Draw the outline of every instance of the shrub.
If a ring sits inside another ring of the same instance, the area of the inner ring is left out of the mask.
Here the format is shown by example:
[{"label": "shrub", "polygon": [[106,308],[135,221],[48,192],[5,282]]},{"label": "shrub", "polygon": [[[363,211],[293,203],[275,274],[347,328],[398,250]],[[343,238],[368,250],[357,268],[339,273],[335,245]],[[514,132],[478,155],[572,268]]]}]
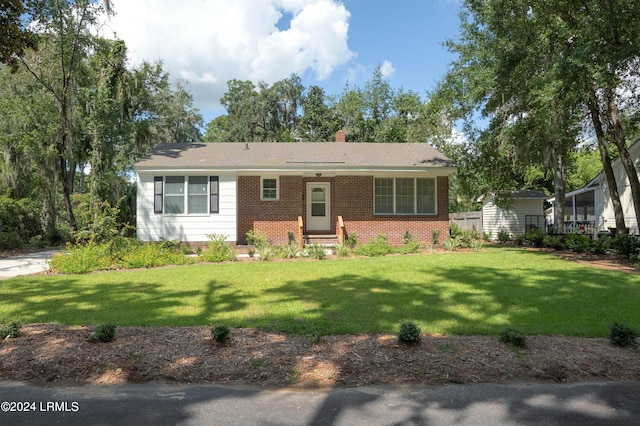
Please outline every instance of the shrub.
[{"label": "shrub", "polygon": [[285,258],[294,258],[298,256],[298,252],[299,252],[298,246],[294,243],[284,244],[280,249],[280,254]]},{"label": "shrub", "polygon": [[442,244],[443,249],[447,251],[454,251],[459,247],[460,243],[458,238],[448,238],[450,239],[445,240]]},{"label": "shrub", "polygon": [[345,239],[343,244],[348,248],[350,249],[354,249],[357,244],[357,233],[353,232],[354,233],[348,233],[346,238]]},{"label": "shrub", "polygon": [[0,330],[0,340],[3,340],[7,338],[16,338],[20,335],[21,324],[15,321],[9,321],[4,323]]},{"label": "shrub", "polygon": [[247,245],[253,245],[257,248],[263,247],[268,244],[268,239],[266,235],[259,231],[252,229],[246,232]]},{"label": "shrub", "polygon": [[459,241],[459,245],[460,247],[464,247],[466,248],[471,247],[472,242],[480,239],[480,238],[479,234],[475,231],[471,230],[466,230],[468,231],[463,231],[459,233],[459,235],[455,238]]},{"label": "shrub", "polygon": [[637,254],[638,250],[640,247],[640,240],[636,237],[625,234],[617,235],[611,241],[611,247],[618,257],[629,258],[633,255]]},{"label": "shrub", "polygon": [[404,243],[405,244],[396,251],[399,253],[405,254],[410,253],[415,253],[419,251],[421,246],[420,242],[417,240],[412,238]]},{"label": "shrub", "polygon": [[556,236],[549,235],[545,235],[543,238],[543,243],[545,247],[554,248],[552,249],[559,250],[564,250],[565,248],[564,239],[560,237]]},{"label": "shrub", "polygon": [[582,234],[574,233],[569,233],[565,238],[565,244],[567,249],[576,253],[583,253],[588,251],[591,245],[591,241],[590,237]]},{"label": "shrub", "polygon": [[418,326],[413,322],[409,321],[401,324],[398,334],[398,340],[403,343],[411,344],[415,344],[420,342],[420,330]]},{"label": "shrub", "polygon": [[307,248],[306,252],[308,256],[318,260],[324,260],[326,257],[326,253],[325,248],[323,245],[317,244],[312,244]]},{"label": "shrub", "polygon": [[208,234],[206,235],[209,239],[209,243],[208,248],[203,251],[200,256],[200,260],[207,262],[221,262],[231,260],[236,260],[237,255],[226,243],[226,236],[219,234]]},{"label": "shrub", "polygon": [[544,235],[541,229],[538,229],[525,233],[525,237],[524,235],[525,240],[529,241],[530,244],[535,247],[543,247],[544,243]]},{"label": "shrub", "polygon": [[50,262],[51,268],[59,273],[70,274],[80,274],[94,271],[111,269],[113,264],[108,245],[99,245],[94,243],[90,243],[85,246],[80,246],[72,247],[68,245],[65,250],[54,255]]},{"label": "shrub", "polygon": [[386,235],[381,233],[377,237],[362,245],[356,248],[354,252],[359,255],[370,256],[368,257],[384,256],[392,252],[393,250],[389,243]]},{"label": "shrub", "polygon": [[477,240],[475,240],[471,242],[471,244],[470,248],[475,252],[477,252],[483,249],[484,247],[485,246],[483,241]]},{"label": "shrub", "polygon": [[8,197],[0,196],[0,250],[11,250],[21,248],[28,245],[32,238],[41,234],[40,209],[31,199],[24,199],[16,200]]},{"label": "shrub", "polygon": [[409,230],[406,230],[403,235],[403,239],[402,239],[404,244],[406,244],[412,240],[413,240],[413,236],[411,234]]},{"label": "shrub", "polygon": [[524,332],[518,329],[516,329],[511,327],[507,327],[501,331],[498,336],[500,340],[504,343],[512,345],[516,347],[520,347],[521,348],[525,346],[526,340],[526,336]]},{"label": "shrub", "polygon": [[117,325],[110,323],[98,325],[95,331],[89,335],[88,341],[92,343],[102,342],[103,343],[110,342],[115,340]]},{"label": "shrub", "polygon": [[503,228],[501,228],[498,232],[497,237],[499,242],[504,244],[505,243],[509,242],[510,239],[510,235],[508,231]]},{"label": "shrub", "polygon": [[611,238],[607,236],[602,236],[591,241],[591,244],[589,248],[589,252],[596,254],[606,254],[610,248],[611,244]]},{"label": "shrub", "polygon": [[450,226],[449,233],[451,238],[456,238],[460,233],[461,232],[459,226],[455,223],[451,223]]},{"label": "shrub", "polygon": [[435,245],[439,243],[440,230],[439,229],[435,229],[431,231],[432,237],[431,242],[434,246]]},{"label": "shrub", "polygon": [[269,261],[273,259],[277,254],[277,250],[273,247],[267,244],[264,245],[256,246],[257,252],[260,261]]},{"label": "shrub", "polygon": [[223,343],[227,342],[230,338],[230,328],[224,324],[220,326],[212,326],[210,331],[211,335],[211,338],[215,341],[219,343]]},{"label": "shrub", "polygon": [[351,253],[351,249],[344,244],[335,244],[333,248],[333,252],[340,257],[346,257],[350,255]]},{"label": "shrub", "polygon": [[625,324],[616,322],[614,322],[610,327],[610,331],[608,336],[612,343],[617,346],[622,347],[627,347],[631,346],[635,344],[638,337],[638,333]]}]

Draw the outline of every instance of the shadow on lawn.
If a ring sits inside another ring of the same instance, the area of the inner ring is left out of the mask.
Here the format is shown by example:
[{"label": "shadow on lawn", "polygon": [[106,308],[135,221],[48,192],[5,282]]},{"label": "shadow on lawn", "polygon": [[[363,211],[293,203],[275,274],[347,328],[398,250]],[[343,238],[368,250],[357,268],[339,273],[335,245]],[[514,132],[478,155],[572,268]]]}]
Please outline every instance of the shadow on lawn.
[{"label": "shadow on lawn", "polygon": [[543,269],[530,260],[536,256],[514,257],[512,267],[468,265],[459,257],[453,265],[430,262],[406,272],[411,282],[403,278],[402,271],[371,271],[368,265],[364,272],[332,275],[329,262],[321,264],[328,271],[316,279],[292,278],[281,285],[264,289],[260,295],[278,305],[276,309],[255,302],[251,291],[245,291],[235,283],[206,279],[200,287],[187,289],[173,288],[169,290],[162,283],[122,281],[106,276],[103,284],[83,285],[73,276],[49,280],[36,277],[12,282],[11,288],[0,288],[0,295],[10,316],[25,322],[55,322],[67,324],[93,324],[111,322],[121,325],[206,325],[221,323],[234,327],[252,327],[303,334],[331,334],[384,332],[395,333],[402,321],[417,321],[425,333],[443,332],[449,334],[494,334],[506,324],[523,329],[527,334],[572,334],[605,335],[612,321],[624,322],[633,327],[640,327],[635,311],[640,301],[637,276],[583,267],[565,268],[566,262],[547,258]]}]

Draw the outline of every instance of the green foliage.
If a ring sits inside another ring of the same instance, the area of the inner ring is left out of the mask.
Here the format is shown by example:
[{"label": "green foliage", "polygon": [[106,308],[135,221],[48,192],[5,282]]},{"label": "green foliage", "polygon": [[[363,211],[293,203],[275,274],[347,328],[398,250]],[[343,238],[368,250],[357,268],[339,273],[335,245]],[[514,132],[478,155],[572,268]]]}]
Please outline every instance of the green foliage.
[{"label": "green foliage", "polygon": [[578,253],[582,253],[590,251],[591,243],[591,238],[585,235],[576,233],[571,233],[565,236],[565,245],[568,250]]},{"label": "green foliage", "polygon": [[350,232],[346,237],[344,241],[344,245],[348,248],[350,249],[354,249],[356,247],[357,243],[357,233],[353,232]]},{"label": "green foliage", "polygon": [[17,338],[20,334],[21,324],[15,321],[6,321],[0,328],[0,341],[8,338]]},{"label": "green foliage", "polygon": [[57,272],[67,274],[80,274],[94,271],[121,268],[129,269],[134,268],[146,268],[170,265],[174,264],[178,265],[193,262],[188,258],[184,256],[184,250],[181,245],[172,242],[150,243],[143,243],[135,240],[122,237],[117,237],[106,243],[101,244],[91,243],[81,246],[74,246],[68,245],[65,250],[55,255],[50,263],[51,268]]},{"label": "green foliage", "polygon": [[311,245],[307,247],[305,251],[307,255],[308,256],[318,260],[322,260],[326,259],[326,253],[325,248],[323,245],[317,244],[311,244]]},{"label": "green foliage", "polygon": [[421,332],[419,327],[412,321],[402,322],[398,334],[398,340],[403,343],[410,344],[416,344],[420,342],[420,336]]},{"label": "green foliage", "polygon": [[440,230],[438,229],[434,229],[431,233],[432,235],[431,242],[433,245],[437,245],[439,242]]},{"label": "green foliage", "polygon": [[299,246],[293,243],[288,243],[290,244],[284,244],[280,249],[280,254],[285,258],[292,259],[290,258],[295,258],[297,257],[299,253]]},{"label": "green foliage", "polygon": [[483,249],[485,246],[484,242],[480,240],[475,240],[471,242],[470,247],[474,252],[477,252]]},{"label": "green foliage", "polygon": [[28,199],[15,200],[1,195],[0,200],[0,250],[9,250],[18,249],[29,245],[32,239],[40,235],[42,231],[39,216],[38,208],[34,202]]},{"label": "green foliage", "polygon": [[470,248],[473,242],[480,240],[480,235],[476,231],[472,230],[468,230],[462,231],[454,238],[458,241],[458,246],[465,248]]},{"label": "green foliage", "polygon": [[207,234],[209,241],[208,248],[202,251],[201,255],[199,257],[201,261],[208,262],[222,262],[237,259],[237,255],[233,249],[226,243],[226,236],[221,234]]},{"label": "green foliage", "polygon": [[128,227],[119,225],[119,219],[120,211],[117,207],[113,207],[106,201],[98,203],[92,202],[91,194],[73,194],[72,198],[78,227],[78,230],[72,234],[77,244],[98,243],[107,242],[123,234]]},{"label": "green foliage", "polygon": [[117,327],[114,323],[105,323],[97,326],[94,332],[89,335],[88,340],[91,343],[106,343],[115,340]]},{"label": "green foliage", "polygon": [[447,251],[451,252],[456,250],[460,245],[460,243],[459,238],[449,238],[442,243],[442,248]]},{"label": "green foliage", "polygon": [[611,248],[613,249],[617,256],[628,259],[632,256],[637,254],[640,247],[640,239],[636,237],[626,234],[619,234],[611,240]]},{"label": "green foliage", "polygon": [[564,239],[558,236],[546,235],[543,238],[543,243],[545,247],[552,248],[556,250],[563,250],[566,248],[565,244]]},{"label": "green foliage", "polygon": [[225,343],[229,341],[231,332],[230,327],[223,325],[217,326],[212,326],[210,330],[211,338],[215,341],[219,343]]},{"label": "green foliage", "polygon": [[544,245],[544,234],[542,230],[541,229],[537,229],[526,233],[525,232],[524,239],[527,240],[532,246],[537,247],[543,247]]},{"label": "green foliage", "polygon": [[509,344],[521,348],[525,346],[526,342],[526,337],[525,333],[521,330],[511,327],[507,327],[500,331],[498,336],[500,341],[504,343]]},{"label": "green foliage", "polygon": [[413,240],[413,237],[409,230],[406,230],[403,235],[403,237],[402,239],[404,244],[406,244]]},{"label": "green foliage", "polygon": [[610,327],[609,335],[608,336],[612,343],[617,346],[623,347],[627,347],[635,345],[638,337],[638,332],[627,325],[619,322],[614,322]]},{"label": "green foliage", "polygon": [[510,238],[510,235],[508,231],[503,228],[501,228],[498,232],[497,237],[499,242],[503,244],[509,242]]},{"label": "green foliage", "polygon": [[246,232],[247,245],[252,245],[258,248],[268,245],[268,240],[267,236],[260,231],[252,229]]},{"label": "green foliage", "polygon": [[372,239],[365,244],[361,245],[354,249],[354,253],[358,255],[369,256],[369,257],[384,256],[394,251],[388,241],[388,237],[384,234],[380,233],[378,236]]},{"label": "green foliage", "polygon": [[416,239],[412,238],[404,242],[403,246],[399,247],[395,251],[402,254],[415,253],[419,251],[421,247],[421,246],[420,242]]},{"label": "green foliage", "polygon": [[257,246],[257,253],[259,256],[259,260],[262,261],[271,261],[277,254],[277,249],[268,244],[263,244],[265,245],[261,245]]},{"label": "green foliage", "polygon": [[337,256],[342,257],[347,257],[351,254],[352,250],[344,244],[337,244],[333,247],[333,251]]},{"label": "green foliage", "polygon": [[451,238],[455,238],[460,235],[461,231],[459,227],[460,226],[455,223],[451,223],[450,226],[450,236]]}]

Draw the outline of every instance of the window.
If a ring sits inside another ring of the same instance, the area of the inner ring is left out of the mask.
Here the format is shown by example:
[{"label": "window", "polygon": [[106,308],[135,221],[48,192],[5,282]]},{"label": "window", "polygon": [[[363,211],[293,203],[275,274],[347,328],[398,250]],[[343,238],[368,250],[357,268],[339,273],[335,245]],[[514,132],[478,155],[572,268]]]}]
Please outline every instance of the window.
[{"label": "window", "polygon": [[436,214],[436,186],[434,178],[375,178],[374,183],[374,214],[396,214],[400,215],[411,214],[420,214],[427,215]]},{"label": "window", "polygon": [[157,214],[199,214],[218,213],[219,209],[219,180],[218,176],[168,176],[164,177],[154,177],[154,212]]},{"label": "window", "polygon": [[279,199],[278,194],[278,178],[261,178],[261,199],[264,200],[274,201]]}]

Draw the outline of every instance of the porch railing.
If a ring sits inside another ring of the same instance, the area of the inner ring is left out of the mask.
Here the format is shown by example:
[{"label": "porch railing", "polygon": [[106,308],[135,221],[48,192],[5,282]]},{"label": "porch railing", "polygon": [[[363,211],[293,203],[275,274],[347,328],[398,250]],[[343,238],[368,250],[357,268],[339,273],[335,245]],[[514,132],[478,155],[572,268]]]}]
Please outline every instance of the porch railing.
[{"label": "porch railing", "polygon": [[338,216],[337,219],[336,231],[339,245],[344,243],[345,227],[344,222],[342,216]]},{"label": "porch railing", "polygon": [[303,241],[304,233],[304,225],[302,216],[298,216],[298,220],[297,239],[300,251],[304,248],[304,239]]}]

